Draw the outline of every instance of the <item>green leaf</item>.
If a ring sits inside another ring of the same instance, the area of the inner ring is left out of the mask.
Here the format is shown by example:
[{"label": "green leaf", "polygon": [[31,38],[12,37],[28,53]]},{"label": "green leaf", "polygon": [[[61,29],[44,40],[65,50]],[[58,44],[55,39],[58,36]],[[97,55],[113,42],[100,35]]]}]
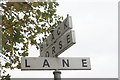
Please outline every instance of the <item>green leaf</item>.
[{"label": "green leaf", "polygon": [[41,27],[45,27],[46,23],[45,23],[41,25]]},{"label": "green leaf", "polygon": [[21,64],[19,63],[16,67],[19,69],[21,69]]},{"label": "green leaf", "polygon": [[25,52],[23,53],[22,54],[23,57],[28,56],[28,53]]},{"label": "green leaf", "polygon": [[26,15],[25,14],[24,19],[26,19],[30,16],[28,15]]},{"label": "green leaf", "polygon": [[5,62],[5,67],[8,68],[13,64],[11,64],[7,62],[6,64]]},{"label": "green leaf", "polygon": [[38,2],[34,2],[32,5],[35,7],[39,6]]},{"label": "green leaf", "polygon": [[40,10],[37,10],[37,14],[40,15],[41,14]]}]

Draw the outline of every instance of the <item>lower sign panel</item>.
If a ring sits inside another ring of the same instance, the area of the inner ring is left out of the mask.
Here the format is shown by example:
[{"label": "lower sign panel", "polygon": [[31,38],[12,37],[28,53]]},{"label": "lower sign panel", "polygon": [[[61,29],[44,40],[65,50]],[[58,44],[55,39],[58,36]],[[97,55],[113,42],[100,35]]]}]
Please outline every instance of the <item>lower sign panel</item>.
[{"label": "lower sign panel", "polygon": [[91,68],[90,62],[90,58],[83,57],[82,59],[82,57],[78,58],[68,58],[70,57],[66,58],[59,58],[45,57],[32,57],[26,58],[28,57],[23,57],[21,60],[21,70],[56,70],[54,69],[63,70],[90,70]]}]

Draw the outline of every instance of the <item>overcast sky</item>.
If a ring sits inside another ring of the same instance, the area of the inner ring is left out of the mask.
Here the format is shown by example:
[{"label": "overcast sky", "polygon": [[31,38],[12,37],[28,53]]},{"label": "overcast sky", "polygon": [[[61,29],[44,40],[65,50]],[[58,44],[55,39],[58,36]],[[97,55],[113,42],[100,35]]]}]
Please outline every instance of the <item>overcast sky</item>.
[{"label": "overcast sky", "polygon": [[[91,63],[91,70],[75,70],[77,71],[71,70],[71,71],[66,70],[66,71],[61,70],[62,74],[61,75],[62,78],[117,78],[118,76],[118,32],[118,1],[120,0],[73,0],[59,0],[59,4],[60,4],[57,10],[57,13],[60,15],[64,16],[64,19],[68,13],[71,17],[72,15],[73,26],[73,30],[75,30],[76,38],[76,44],[61,54],[60,57],[90,57]],[[11,74],[13,78],[53,78],[53,71],[29,71],[13,70],[15,71],[10,71],[10,75]],[[29,50],[30,54],[30,56],[39,56],[39,51],[35,50],[32,46]]]}]

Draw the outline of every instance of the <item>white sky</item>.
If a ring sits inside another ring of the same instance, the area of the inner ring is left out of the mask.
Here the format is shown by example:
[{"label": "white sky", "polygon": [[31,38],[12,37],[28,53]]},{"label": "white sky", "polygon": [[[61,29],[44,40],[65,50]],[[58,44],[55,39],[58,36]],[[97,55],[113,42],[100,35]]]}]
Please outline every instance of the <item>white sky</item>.
[{"label": "white sky", "polygon": [[[118,0],[73,0],[59,0],[59,4],[60,4],[57,10],[58,14],[63,15],[65,19],[68,13],[71,17],[72,15],[73,26],[73,30],[75,30],[76,36],[76,44],[61,54],[60,57],[90,57],[91,61],[91,66],[92,70],[78,70],[74,71],[74,70],[69,71],[67,70],[65,71],[61,70],[62,74],[61,75],[62,78],[117,78],[118,76],[118,32],[118,7],[117,9],[118,4]],[[13,70],[15,71],[10,71],[10,75],[11,74],[13,78],[53,78],[53,71],[29,71]],[[33,47],[28,51],[32,54],[29,56],[37,56],[39,55],[39,51],[36,51]]]}]

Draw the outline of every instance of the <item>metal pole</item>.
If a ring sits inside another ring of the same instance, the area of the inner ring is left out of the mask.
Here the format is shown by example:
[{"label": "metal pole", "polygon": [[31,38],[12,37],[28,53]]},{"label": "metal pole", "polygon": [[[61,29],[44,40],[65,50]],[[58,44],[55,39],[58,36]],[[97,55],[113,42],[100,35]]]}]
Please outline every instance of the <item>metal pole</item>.
[{"label": "metal pole", "polygon": [[53,72],[54,76],[54,80],[61,80],[61,72],[58,70],[56,70]]}]

